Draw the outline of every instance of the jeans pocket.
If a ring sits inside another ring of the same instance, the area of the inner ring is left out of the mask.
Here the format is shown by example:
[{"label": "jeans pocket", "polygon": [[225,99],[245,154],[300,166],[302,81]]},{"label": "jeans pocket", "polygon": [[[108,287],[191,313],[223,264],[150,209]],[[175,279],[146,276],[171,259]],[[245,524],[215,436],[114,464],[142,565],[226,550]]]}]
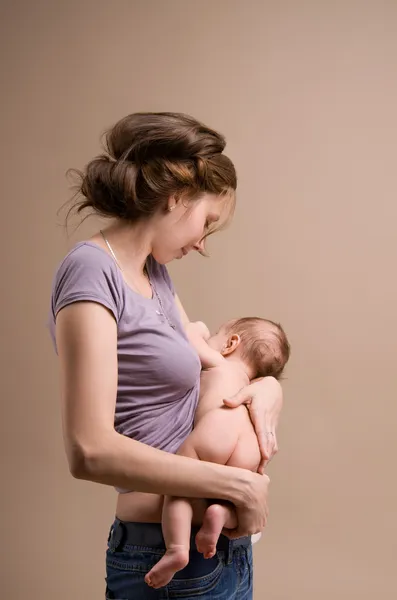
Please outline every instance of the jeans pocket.
[{"label": "jeans pocket", "polygon": [[158,600],[168,598],[164,594],[164,590],[156,590],[148,586],[144,580],[146,574],[160,559],[165,551],[154,551],[144,548],[129,548],[128,551],[107,552],[106,569],[106,600]]},{"label": "jeans pocket", "polygon": [[212,559],[204,559],[202,555],[196,552],[191,553],[189,565],[177,573],[165,588],[155,589],[146,584],[144,577],[166,552],[162,549],[156,550],[143,547],[128,547],[128,552],[125,548],[121,551],[112,552],[108,550],[107,555],[106,567],[107,575],[106,579],[107,585],[106,600],[156,600],[187,599],[204,596],[214,590],[220,582],[224,567],[224,556],[222,552],[218,552]]},{"label": "jeans pocket", "polygon": [[224,567],[224,562],[219,552],[217,555],[212,559],[205,559],[203,558],[200,560],[213,561],[213,569],[203,575],[196,577],[183,578],[183,572],[180,572],[181,577],[175,576],[167,586],[168,596],[169,599],[185,599],[202,596],[214,590],[220,582]]}]

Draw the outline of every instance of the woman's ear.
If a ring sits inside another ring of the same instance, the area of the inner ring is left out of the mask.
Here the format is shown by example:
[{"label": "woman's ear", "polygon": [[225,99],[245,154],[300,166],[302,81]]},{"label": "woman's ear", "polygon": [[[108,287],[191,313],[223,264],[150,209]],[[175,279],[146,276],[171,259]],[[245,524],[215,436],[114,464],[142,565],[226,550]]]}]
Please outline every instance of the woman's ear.
[{"label": "woman's ear", "polygon": [[175,208],[176,207],[176,203],[175,201],[173,202],[169,202],[168,205],[168,212],[172,212]]},{"label": "woman's ear", "polygon": [[241,342],[241,337],[237,334],[233,334],[233,335],[229,337],[223,347],[221,352],[222,356],[227,356],[231,354],[237,349]]}]

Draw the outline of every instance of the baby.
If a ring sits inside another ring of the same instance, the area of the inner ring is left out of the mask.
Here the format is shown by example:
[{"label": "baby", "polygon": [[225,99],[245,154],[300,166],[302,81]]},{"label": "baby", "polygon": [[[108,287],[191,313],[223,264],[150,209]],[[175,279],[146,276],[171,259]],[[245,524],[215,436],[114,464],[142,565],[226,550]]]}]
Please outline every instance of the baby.
[{"label": "baby", "polygon": [[[223,399],[236,393],[254,378],[269,375],[279,378],[289,358],[290,348],[287,338],[281,326],[271,321],[259,318],[243,318],[228,322],[212,337],[203,322],[189,323],[187,335],[199,354],[202,366],[199,403],[195,414],[194,429],[178,450],[178,454],[203,460],[257,471],[261,459],[256,435],[245,404],[233,409],[224,406]],[[193,507],[190,499],[165,496],[163,505],[162,522],[163,534],[167,550],[165,554],[145,577],[146,583],[155,588],[165,586],[177,572],[188,564]],[[202,526],[196,537],[196,548],[207,558],[214,556],[218,539],[230,516],[230,510],[224,505],[213,503],[206,510]]]}]

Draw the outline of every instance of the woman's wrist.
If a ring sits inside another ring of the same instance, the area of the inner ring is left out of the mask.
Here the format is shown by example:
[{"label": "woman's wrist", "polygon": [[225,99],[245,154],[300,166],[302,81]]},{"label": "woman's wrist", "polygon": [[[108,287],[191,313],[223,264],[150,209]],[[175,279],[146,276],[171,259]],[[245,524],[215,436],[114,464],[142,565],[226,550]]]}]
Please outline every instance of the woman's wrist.
[{"label": "woman's wrist", "polygon": [[250,495],[252,477],[252,473],[245,469],[234,467],[219,465],[216,466],[220,468],[218,474],[217,472],[216,493],[210,496],[213,497],[226,500],[237,506],[245,504]]},{"label": "woman's wrist", "polygon": [[[189,471],[185,475],[183,483],[184,490],[182,495],[193,497],[213,499],[220,499],[232,502],[233,504],[242,503],[249,493],[250,472],[244,469],[222,465],[215,463],[183,457],[190,462],[183,465],[188,467]],[[183,458],[176,456],[175,459]]]},{"label": "woman's wrist", "polygon": [[252,473],[248,470],[195,459],[177,455],[168,455],[172,462],[176,460],[175,469],[171,469],[169,473],[173,473],[172,480],[168,480],[166,487],[173,488],[167,494],[199,498],[218,499],[228,501],[237,506],[246,504],[249,500],[252,487]]}]

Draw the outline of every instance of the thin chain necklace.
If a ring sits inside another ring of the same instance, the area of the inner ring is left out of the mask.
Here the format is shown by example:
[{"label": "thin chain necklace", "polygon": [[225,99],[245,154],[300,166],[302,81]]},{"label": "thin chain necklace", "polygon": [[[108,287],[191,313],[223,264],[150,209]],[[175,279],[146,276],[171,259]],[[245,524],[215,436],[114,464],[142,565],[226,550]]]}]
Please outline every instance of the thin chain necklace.
[{"label": "thin chain necklace", "polygon": [[121,272],[123,271],[112,248],[103,231],[101,229],[100,231],[101,235],[109,250],[116,264]]},{"label": "thin chain necklace", "polygon": [[[167,315],[165,311],[160,297],[157,291],[150,278],[148,270],[145,264],[144,270],[151,288],[153,294],[157,301],[161,311],[156,310],[157,314],[164,317],[170,326],[171,328],[175,329],[175,325],[171,322]],[[110,244],[103,231],[100,230],[102,237],[108,248],[111,255],[120,271],[123,272],[123,270]]]}]

